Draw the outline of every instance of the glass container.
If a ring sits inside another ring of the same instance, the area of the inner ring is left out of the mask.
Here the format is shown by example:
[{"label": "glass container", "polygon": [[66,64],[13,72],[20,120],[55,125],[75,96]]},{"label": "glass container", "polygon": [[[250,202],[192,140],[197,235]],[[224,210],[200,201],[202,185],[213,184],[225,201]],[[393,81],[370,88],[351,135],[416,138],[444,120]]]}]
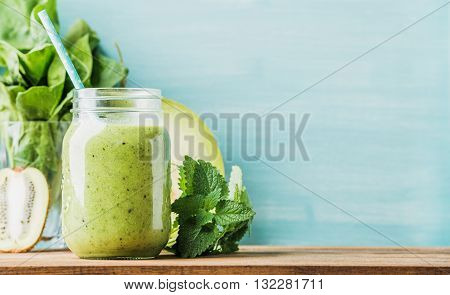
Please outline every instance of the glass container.
[{"label": "glass container", "polygon": [[156,257],[166,245],[170,231],[170,140],[163,126],[160,91],[155,89],[130,89],[124,88],[98,89],[89,88],[76,91],[74,97],[73,120],[65,136],[63,146],[63,235],[69,249],[81,258],[96,259],[146,259]]}]

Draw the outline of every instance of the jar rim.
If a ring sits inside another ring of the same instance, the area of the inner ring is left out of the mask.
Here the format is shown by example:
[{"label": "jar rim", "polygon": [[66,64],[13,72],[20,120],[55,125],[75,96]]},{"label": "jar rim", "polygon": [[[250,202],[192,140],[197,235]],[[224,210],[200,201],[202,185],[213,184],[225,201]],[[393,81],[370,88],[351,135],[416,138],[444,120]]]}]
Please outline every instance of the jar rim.
[{"label": "jar rim", "polygon": [[72,111],[75,115],[80,112],[93,112],[97,113],[120,112],[157,112],[161,111],[161,105],[162,101],[161,92],[159,89],[144,88],[84,88],[82,89],[75,90],[74,94],[73,107]]},{"label": "jar rim", "polygon": [[123,98],[132,99],[161,99],[161,90],[153,88],[84,88],[82,89],[76,89],[74,92],[74,98],[77,99],[125,99]]}]

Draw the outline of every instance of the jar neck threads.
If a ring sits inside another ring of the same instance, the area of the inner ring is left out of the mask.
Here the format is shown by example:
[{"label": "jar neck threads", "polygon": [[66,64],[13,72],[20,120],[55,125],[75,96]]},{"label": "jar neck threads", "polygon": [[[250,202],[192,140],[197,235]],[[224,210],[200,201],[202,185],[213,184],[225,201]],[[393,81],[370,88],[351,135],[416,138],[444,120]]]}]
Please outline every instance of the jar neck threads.
[{"label": "jar neck threads", "polygon": [[73,107],[72,112],[75,114],[84,112],[93,113],[143,112],[161,112],[161,91],[157,89],[133,88],[84,88],[86,89],[75,90],[74,94]]}]

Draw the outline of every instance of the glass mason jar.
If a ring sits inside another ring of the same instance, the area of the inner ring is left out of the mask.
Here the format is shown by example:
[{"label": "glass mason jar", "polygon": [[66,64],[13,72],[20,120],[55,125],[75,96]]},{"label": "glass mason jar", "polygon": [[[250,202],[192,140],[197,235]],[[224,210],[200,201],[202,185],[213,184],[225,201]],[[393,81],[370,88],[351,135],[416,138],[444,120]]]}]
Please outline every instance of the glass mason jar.
[{"label": "glass mason jar", "polygon": [[96,88],[88,88],[75,91],[74,97],[73,120],[64,138],[63,147],[63,211],[62,215],[63,235],[69,249],[81,258],[102,259],[144,259],[156,257],[165,246],[169,237],[171,223],[170,218],[170,140],[163,126],[160,91],[154,89]]}]

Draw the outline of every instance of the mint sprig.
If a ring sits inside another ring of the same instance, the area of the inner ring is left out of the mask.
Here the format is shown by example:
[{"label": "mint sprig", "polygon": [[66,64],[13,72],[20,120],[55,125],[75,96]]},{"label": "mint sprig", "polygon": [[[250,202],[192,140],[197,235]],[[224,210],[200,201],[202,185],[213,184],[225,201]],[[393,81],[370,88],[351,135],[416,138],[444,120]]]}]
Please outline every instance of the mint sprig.
[{"label": "mint sprig", "polygon": [[175,243],[169,243],[170,250],[182,257],[194,257],[202,255],[228,253],[238,250],[238,243],[248,231],[251,222],[255,213],[252,208],[245,188],[242,184],[242,172],[237,166],[233,167],[230,184],[228,184],[216,168],[209,163],[202,160],[195,160],[186,156],[180,171],[179,186],[183,193],[180,198],[172,204],[172,212],[178,215],[174,221],[174,227],[179,226],[178,231],[174,228],[173,232],[178,234]]}]

